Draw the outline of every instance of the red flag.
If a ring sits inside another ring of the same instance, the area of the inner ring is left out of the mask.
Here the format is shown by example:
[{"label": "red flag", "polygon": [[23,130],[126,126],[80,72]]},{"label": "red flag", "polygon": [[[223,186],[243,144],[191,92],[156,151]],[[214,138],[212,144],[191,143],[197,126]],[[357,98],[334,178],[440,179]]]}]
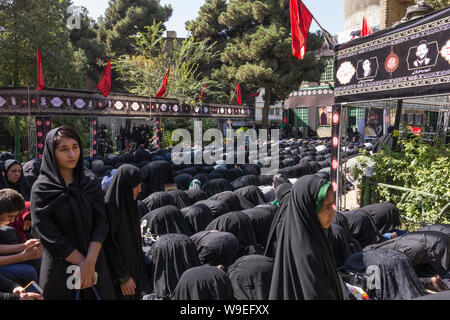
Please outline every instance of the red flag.
[{"label": "red flag", "polygon": [[164,78],[163,83],[161,87],[157,93],[156,92],[156,97],[163,97],[165,94],[166,89],[169,75],[170,71],[170,67],[169,67],[167,72]]},{"label": "red flag", "polygon": [[239,81],[235,90],[235,91],[237,94],[237,101],[240,106],[242,104],[241,99],[241,91]]},{"label": "red flag", "polygon": [[40,46],[38,44],[37,57],[37,92],[41,91],[45,86],[44,83],[43,70],[42,66]]},{"label": "red flag", "polygon": [[97,89],[103,94],[105,98],[109,95],[111,88],[111,67],[110,60],[108,60],[108,63],[104,71],[103,77],[97,85]]},{"label": "red flag", "polygon": [[291,29],[292,47],[292,51],[293,55],[301,60],[304,58],[306,50],[306,46],[308,34],[311,23],[313,16],[301,0],[290,0],[290,11]]},{"label": "red flag", "polygon": [[253,97],[259,97],[261,89],[259,89],[256,94],[248,94],[248,96]]},{"label": "red flag", "polygon": [[372,34],[373,32],[369,25],[365,16],[364,15],[363,19],[361,35],[361,37]]},{"label": "red flag", "polygon": [[206,87],[207,89],[207,84],[205,84],[200,96],[198,100],[199,101],[201,101],[203,97]]}]

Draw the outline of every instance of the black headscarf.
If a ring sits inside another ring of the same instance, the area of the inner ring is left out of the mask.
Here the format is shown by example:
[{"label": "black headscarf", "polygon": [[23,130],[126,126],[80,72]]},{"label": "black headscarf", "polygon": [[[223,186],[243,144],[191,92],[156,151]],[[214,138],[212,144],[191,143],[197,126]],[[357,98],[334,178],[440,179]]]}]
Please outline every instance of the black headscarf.
[{"label": "black headscarf", "polygon": [[[146,214],[150,212],[150,210],[144,202],[140,200],[138,200],[137,205],[138,205],[139,219],[142,219]],[[142,184],[141,187],[142,189]]]},{"label": "black headscarf", "polygon": [[400,225],[400,216],[397,207],[393,204],[386,202],[382,202],[384,203],[379,203],[366,206],[361,208],[363,210],[367,212],[371,217],[374,222],[378,232],[381,235],[385,233],[389,232],[393,230]]},{"label": "black headscarf", "polygon": [[[23,196],[25,201],[30,201],[31,189],[31,185],[25,177],[24,175],[23,168],[20,162],[16,160],[12,159],[10,159],[5,161],[3,170],[2,174],[4,174],[4,186],[0,186],[1,190],[3,188],[10,188],[15,190]],[[8,171],[15,165],[19,165],[20,166],[22,171],[19,180],[14,184],[9,181],[7,177],[7,175]]]},{"label": "black headscarf", "polygon": [[230,211],[237,211],[242,209],[241,204],[241,200],[234,192],[230,191],[226,191],[219,193],[212,196],[208,198],[209,200],[222,201],[226,203]]},{"label": "black headscarf", "polygon": [[163,207],[167,205],[174,205],[173,200],[173,199],[169,193],[164,191],[158,191],[160,192],[155,192],[151,194],[142,201],[146,204],[150,211]]},{"label": "black headscarf", "polygon": [[330,227],[332,233],[328,233],[332,247],[337,266],[338,267],[342,266],[346,259],[354,253],[350,244],[349,234],[345,230],[341,225],[332,223]]},{"label": "black headscarf", "polygon": [[239,241],[232,233],[213,230],[202,231],[191,236],[191,238],[196,244],[198,254],[201,264],[204,264],[214,266],[222,265],[226,268],[233,263],[238,255],[239,249]]},{"label": "black headscarf", "polygon": [[135,295],[131,296],[123,296],[119,287],[116,291],[116,295],[122,299],[138,299],[141,297],[143,256],[140,226],[140,220],[138,211],[137,200],[134,200],[132,189],[140,184],[143,179],[141,172],[137,167],[126,164],[118,168],[113,177],[111,183],[105,196],[106,210],[110,225],[110,230],[104,245],[106,254],[111,271],[112,278],[117,281],[130,276],[136,284]]},{"label": "black headscarf", "polygon": [[240,211],[245,214],[250,218],[255,234],[257,242],[263,247],[267,246],[266,245],[272,222],[276,213],[270,206],[262,206],[253,208]]},{"label": "black headscarf", "polygon": [[199,201],[208,199],[207,198],[207,194],[203,190],[199,189],[192,189],[184,191],[188,196],[189,200],[194,204]]},{"label": "black headscarf", "polygon": [[218,179],[213,179],[211,180],[206,184],[201,187],[201,189],[205,191],[208,197],[210,197],[218,193],[220,193],[224,191],[232,191],[233,189],[229,182],[224,178],[216,178]]},{"label": "black headscarf", "polygon": [[194,243],[188,236],[180,234],[168,234],[161,236],[151,248],[147,254],[151,256],[152,268],[151,282],[152,282],[154,291],[158,299],[169,299],[184,271],[193,267],[199,266],[200,262],[197,253],[196,247]]},{"label": "black headscarf", "polygon": [[263,204],[265,203],[264,196],[264,195],[260,189],[256,186],[247,186],[236,190],[233,193],[239,196],[240,204],[240,206],[244,209],[249,209],[253,208],[258,205]]},{"label": "black headscarf", "polygon": [[214,216],[211,213],[209,207],[203,204],[196,204],[189,206],[182,209],[181,210],[185,220],[188,224],[194,233],[196,233],[204,230],[211,221],[214,220]]},{"label": "black headscarf", "polygon": [[265,255],[274,259],[277,246],[277,240],[280,234],[281,226],[285,216],[286,211],[290,193],[293,186],[291,183],[284,183],[279,186],[275,189],[276,201],[278,202],[278,206],[267,236],[267,242],[265,246]]},{"label": "black headscarf", "polygon": [[335,217],[333,218],[332,225],[339,225],[345,233],[347,235],[345,236],[350,242],[350,246],[352,253],[353,254],[362,251],[362,248],[359,242],[352,236],[347,219],[341,212],[337,212]]},{"label": "black headscarf", "polygon": [[[370,250],[357,253],[349,257],[345,263],[345,267],[355,272],[363,273],[368,275],[372,274],[375,279],[374,283],[375,287],[373,293],[369,292],[369,296],[373,299],[380,300],[410,300],[421,296],[426,295],[426,291],[414,270],[411,262],[407,256],[400,252],[392,250]],[[379,268],[379,272],[375,272],[375,267]],[[377,274],[380,275],[376,282]],[[369,266],[371,270],[367,270]]]},{"label": "black headscarf", "polygon": [[416,232],[406,233],[399,237],[377,244],[364,248],[364,251],[379,249],[399,251],[409,257],[413,264],[415,269],[419,276],[430,277],[437,275],[444,275],[450,270],[450,236],[436,231],[420,231]]},{"label": "black headscarf", "polygon": [[207,173],[201,172],[202,173],[195,174],[193,177],[193,179],[196,179],[200,181],[201,185],[203,185],[209,182],[210,179]]},{"label": "black headscarf", "polygon": [[230,212],[219,217],[214,219],[207,227],[205,230],[216,230],[225,232],[229,232],[235,235],[239,241],[240,247],[239,256],[243,255],[252,254],[257,252],[259,248],[250,218],[245,214],[239,211],[233,211],[235,212]]},{"label": "black headscarf", "polygon": [[[163,191],[164,189],[164,184],[167,177],[166,169],[162,169],[161,164],[157,161],[152,161],[148,163],[142,168],[141,167],[141,172],[143,176],[146,187],[143,191],[141,195],[141,199],[144,199],[154,192]],[[171,170],[169,165],[170,174],[171,174]]]},{"label": "black headscarf", "polygon": [[[58,167],[54,151],[54,138],[58,131],[65,127],[59,127],[50,131],[46,137],[43,158],[39,177],[32,187],[30,203],[31,201],[32,228],[42,243],[44,250],[41,267],[40,282],[41,287],[46,291],[45,287],[49,282],[48,294],[55,299],[68,298],[74,294],[73,290],[68,290],[66,284],[67,274],[64,266],[60,261],[64,259],[76,249],[86,256],[90,242],[104,242],[108,232],[108,223],[105,208],[104,198],[100,182],[94,174],[83,166],[81,159],[83,152],[80,144],[80,158],[73,172],[73,183],[66,185]],[[105,299],[114,295],[109,268],[102,250],[98,256],[96,268],[99,275],[97,286],[100,296]],[[55,269],[58,264],[58,271]],[[60,210],[61,206],[65,210]]]},{"label": "black headscarf", "polygon": [[39,175],[40,171],[41,160],[39,159],[32,159],[24,164],[23,166],[23,170],[25,178],[27,179],[30,184],[31,185],[35,184],[34,183],[37,179]]},{"label": "black headscarf", "polygon": [[374,222],[369,214],[365,210],[361,209],[358,209],[341,213],[347,218],[349,229],[353,236],[360,244],[362,248],[363,248],[369,245],[377,243],[381,240],[381,236],[378,232]]},{"label": "black headscarf", "polygon": [[171,197],[172,197],[172,203],[177,207],[180,209],[182,209],[193,204],[193,203],[185,192],[181,190],[171,190],[168,192]]},{"label": "black headscarf", "polygon": [[268,300],[274,264],[274,260],[275,259],[259,255],[249,255],[241,257],[237,260],[229,267],[227,272],[231,281],[233,287],[234,295],[237,300]]},{"label": "black headscarf", "polygon": [[172,300],[233,300],[233,293],[231,283],[229,278],[225,272],[216,267],[210,266],[198,266],[185,271],[181,277],[173,293]]},{"label": "black headscarf", "polygon": [[273,177],[274,187],[276,188],[282,184],[287,183],[291,184],[290,183],[287,177],[286,177],[282,175],[277,175]]},{"label": "black headscarf", "polygon": [[449,236],[450,236],[450,224],[434,224],[420,229],[417,231],[435,231],[444,233]]},{"label": "black headscarf", "polygon": [[275,258],[275,262],[270,294],[270,299],[297,300],[310,300],[314,299],[325,300],[344,300],[343,284],[336,270],[336,264],[331,245],[316,213],[316,199],[320,189],[327,181],[321,179],[313,175],[309,175],[300,178],[293,186],[290,195],[284,220],[280,230]]},{"label": "black headscarf", "polygon": [[145,227],[144,225],[144,230],[147,230],[153,234],[157,235],[161,235],[171,233],[177,233],[184,234],[189,236],[192,235],[192,231],[190,227],[184,219],[183,215],[180,210],[176,207],[172,205],[168,205],[151,211],[141,219],[141,224],[144,220]]},{"label": "black headscarf", "polygon": [[22,241],[14,227],[10,226],[4,226],[0,227],[0,244],[5,245],[16,244],[20,244],[24,241]]},{"label": "black headscarf", "polygon": [[191,182],[194,179],[192,175],[183,173],[184,174],[180,174],[174,177],[174,180],[177,185],[177,189],[182,190],[188,190]]},{"label": "black headscarf", "polygon": [[203,204],[207,206],[210,210],[211,214],[216,218],[220,216],[229,212],[230,212],[230,210],[228,206],[224,201],[215,200],[211,200],[207,199],[209,200],[202,200],[195,203],[196,204]]}]

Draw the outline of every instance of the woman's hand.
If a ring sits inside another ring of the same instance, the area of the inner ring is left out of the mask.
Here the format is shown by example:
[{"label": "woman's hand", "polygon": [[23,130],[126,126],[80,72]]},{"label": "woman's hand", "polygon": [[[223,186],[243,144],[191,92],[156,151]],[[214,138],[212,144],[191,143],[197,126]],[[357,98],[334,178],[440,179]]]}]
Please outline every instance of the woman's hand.
[{"label": "woman's hand", "polygon": [[21,253],[23,258],[23,261],[25,261],[37,259],[42,257],[42,245],[39,243],[41,242],[38,242],[28,247]]},{"label": "woman's hand", "polygon": [[14,294],[19,294],[19,299],[22,300],[43,300],[43,298],[40,294],[32,292],[26,292],[26,290],[22,287],[17,287],[11,292]]},{"label": "woman's hand", "polygon": [[14,294],[18,294],[25,293],[26,291],[24,288],[19,286],[20,287],[13,288],[15,289],[11,292]]},{"label": "woman's hand", "polygon": [[32,246],[36,244],[39,244],[40,242],[40,240],[38,239],[31,239],[27,240],[24,244],[25,247],[23,248],[25,249]]},{"label": "woman's hand", "polygon": [[43,300],[43,298],[40,294],[32,292],[24,292],[19,294],[19,300]]},{"label": "woman's hand", "polygon": [[80,276],[80,287],[81,289],[85,289],[91,287],[96,284],[95,264],[90,261],[86,259],[85,259],[77,266],[79,266],[81,275]]},{"label": "woman's hand", "polygon": [[127,279],[122,282],[120,286],[122,293],[122,295],[126,296],[129,295],[134,295],[135,293],[136,286],[134,281],[133,278],[129,277]]}]

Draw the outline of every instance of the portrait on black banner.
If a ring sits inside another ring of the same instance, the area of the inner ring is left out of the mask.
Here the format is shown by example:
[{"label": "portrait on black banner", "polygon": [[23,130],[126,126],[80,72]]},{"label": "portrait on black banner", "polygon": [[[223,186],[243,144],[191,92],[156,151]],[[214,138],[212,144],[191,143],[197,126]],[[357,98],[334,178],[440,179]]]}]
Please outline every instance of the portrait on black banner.
[{"label": "portrait on black banner", "polygon": [[357,66],[357,79],[360,80],[368,79],[376,77],[378,70],[378,58],[376,57],[371,57],[363,60],[359,60]]},{"label": "portrait on black banner", "polygon": [[413,70],[425,68],[432,67],[436,65],[439,52],[438,48],[438,44],[436,41],[428,42],[425,40],[420,40],[416,46],[409,48],[408,58],[407,56],[408,68],[409,70]]}]

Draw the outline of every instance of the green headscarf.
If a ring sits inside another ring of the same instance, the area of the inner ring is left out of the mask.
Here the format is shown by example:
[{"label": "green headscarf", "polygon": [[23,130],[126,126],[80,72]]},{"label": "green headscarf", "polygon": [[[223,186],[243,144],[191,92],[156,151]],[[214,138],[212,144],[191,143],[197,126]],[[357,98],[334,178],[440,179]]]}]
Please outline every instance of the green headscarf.
[{"label": "green headscarf", "polygon": [[[326,182],[325,184],[320,187],[316,200],[316,214],[318,214],[321,210],[323,207],[324,200],[326,196],[328,190],[331,184],[331,182]],[[325,233],[327,233],[327,229],[324,229]]]}]

